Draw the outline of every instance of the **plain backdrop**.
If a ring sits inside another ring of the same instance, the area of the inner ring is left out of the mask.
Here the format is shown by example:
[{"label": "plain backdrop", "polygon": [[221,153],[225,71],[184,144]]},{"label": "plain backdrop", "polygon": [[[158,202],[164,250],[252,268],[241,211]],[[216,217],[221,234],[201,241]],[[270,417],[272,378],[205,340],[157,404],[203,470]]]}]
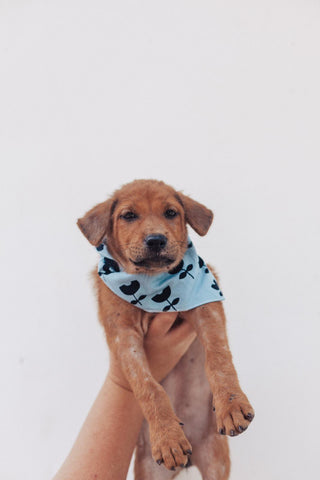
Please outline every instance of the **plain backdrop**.
[{"label": "plain backdrop", "polygon": [[[202,239],[191,233],[200,254],[216,266],[224,293],[230,341],[241,384],[256,409],[256,418],[247,433],[230,440],[232,459],[232,480],[273,480],[315,478],[319,472],[319,289],[320,285],[319,262],[320,232],[319,219],[320,5],[316,0],[145,1],[71,0],[42,1],[2,0],[0,4],[0,39],[1,271],[1,393],[0,478],[4,480],[50,480],[65,458],[108,370],[108,352],[98,320],[89,274],[98,256],[76,227],[76,219],[123,184],[136,178],[160,178],[213,209],[216,217],[209,234]],[[200,479],[193,467],[178,478]]]}]

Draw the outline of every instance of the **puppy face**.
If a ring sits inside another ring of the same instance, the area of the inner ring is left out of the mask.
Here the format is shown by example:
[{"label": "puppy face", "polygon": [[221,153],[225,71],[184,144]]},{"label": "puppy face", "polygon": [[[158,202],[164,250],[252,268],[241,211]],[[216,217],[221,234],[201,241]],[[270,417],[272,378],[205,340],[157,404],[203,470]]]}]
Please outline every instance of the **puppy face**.
[{"label": "puppy face", "polygon": [[126,272],[143,272],[154,273],[170,269],[176,265],[182,258],[186,249],[187,233],[184,209],[173,191],[165,185],[139,183],[128,188],[124,188],[118,195],[113,217],[113,224],[112,241],[108,243],[114,254],[119,255]]},{"label": "puppy face", "polygon": [[111,254],[123,267],[129,273],[143,273],[154,274],[172,269],[182,260],[187,246],[187,228],[185,224],[189,223],[201,236],[206,233],[212,221],[213,216],[212,212],[202,205],[177,192],[171,187],[161,182],[150,180],[137,180],[123,187],[114,193],[112,198],[98,205],[88,212],[83,218],[78,220],[78,226],[91,243],[97,246],[101,243],[106,243]]}]

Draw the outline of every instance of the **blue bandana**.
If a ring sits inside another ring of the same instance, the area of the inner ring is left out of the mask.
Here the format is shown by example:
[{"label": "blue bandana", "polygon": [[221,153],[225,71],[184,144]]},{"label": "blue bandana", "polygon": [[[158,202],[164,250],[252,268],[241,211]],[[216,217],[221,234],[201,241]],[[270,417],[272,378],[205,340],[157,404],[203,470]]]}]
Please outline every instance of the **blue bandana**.
[{"label": "blue bandana", "polygon": [[166,272],[154,275],[141,274],[128,274],[122,268],[112,257],[108,251],[106,245],[102,244],[96,248],[101,256],[98,266],[98,273],[103,281],[117,296],[147,312],[186,311],[201,305],[212,302],[225,300],[214,277],[202,259],[197,254],[193,244],[189,241],[187,250],[181,262],[173,269]]}]

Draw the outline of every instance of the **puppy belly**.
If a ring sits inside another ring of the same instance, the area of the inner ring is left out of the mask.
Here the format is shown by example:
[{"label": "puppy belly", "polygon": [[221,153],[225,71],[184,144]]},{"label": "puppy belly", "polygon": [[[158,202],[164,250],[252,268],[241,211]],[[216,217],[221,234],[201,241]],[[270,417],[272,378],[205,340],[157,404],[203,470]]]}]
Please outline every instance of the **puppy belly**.
[{"label": "puppy belly", "polygon": [[191,444],[195,444],[201,441],[211,432],[215,429],[215,416],[212,410],[212,394],[205,374],[204,363],[204,351],[200,342],[197,338],[176,366],[165,379],[162,384],[168,395],[172,403],[175,412],[179,418],[184,424],[184,431]]}]

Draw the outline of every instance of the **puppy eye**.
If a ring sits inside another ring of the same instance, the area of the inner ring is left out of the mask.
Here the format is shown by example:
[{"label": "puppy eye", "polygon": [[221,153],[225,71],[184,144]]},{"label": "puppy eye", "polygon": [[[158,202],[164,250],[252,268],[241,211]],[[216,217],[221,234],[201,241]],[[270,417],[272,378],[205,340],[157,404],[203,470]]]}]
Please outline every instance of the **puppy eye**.
[{"label": "puppy eye", "polygon": [[178,212],[172,209],[167,209],[169,210],[166,210],[164,215],[165,215],[166,218],[173,218],[177,216],[178,214]]},{"label": "puppy eye", "polygon": [[126,212],[125,214],[121,215],[120,214],[120,218],[124,219],[128,221],[131,221],[137,219],[138,217],[134,212],[130,211]]}]

